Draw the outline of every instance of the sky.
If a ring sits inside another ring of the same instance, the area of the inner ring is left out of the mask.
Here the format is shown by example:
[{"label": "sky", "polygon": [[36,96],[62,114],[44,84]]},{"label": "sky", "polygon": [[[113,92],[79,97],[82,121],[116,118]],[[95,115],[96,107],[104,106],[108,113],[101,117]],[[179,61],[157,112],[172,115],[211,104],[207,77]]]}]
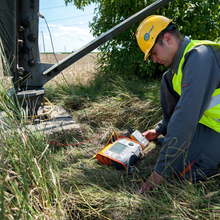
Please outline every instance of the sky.
[{"label": "sky", "polygon": [[[85,7],[84,11],[77,9],[75,5],[72,3],[65,6],[64,0],[56,0],[50,1],[44,0],[40,0],[39,4],[39,11],[45,18],[48,24],[52,37],[54,49],[56,53],[63,52],[72,52],[77,50],[84,46],[94,39],[94,38],[90,32],[89,22],[91,22],[94,15],[94,9],[96,5],[94,4]],[[39,18],[39,48],[40,52],[53,52],[49,33],[44,19]]]}]

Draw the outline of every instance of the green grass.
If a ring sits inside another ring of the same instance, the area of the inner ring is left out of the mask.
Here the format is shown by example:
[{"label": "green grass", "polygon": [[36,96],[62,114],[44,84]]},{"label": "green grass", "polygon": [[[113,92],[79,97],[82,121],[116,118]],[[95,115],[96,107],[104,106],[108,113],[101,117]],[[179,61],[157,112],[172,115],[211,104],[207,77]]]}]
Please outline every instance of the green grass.
[{"label": "green grass", "polygon": [[162,117],[159,99],[160,80],[150,80],[144,81],[133,76],[121,75],[114,73],[103,74],[99,73],[89,84],[82,84],[80,79],[76,82],[70,82],[71,91],[65,84],[54,86],[46,85],[46,97],[55,105],[60,105],[67,109],[81,128],[67,132],[59,132],[52,136],[46,135],[39,132],[32,132],[27,129],[24,121],[18,120],[20,113],[19,108],[15,108],[15,104],[7,92],[8,85],[2,85],[0,108],[8,114],[5,123],[10,129],[10,133],[1,126],[0,139],[1,147],[0,178],[1,182],[0,193],[0,219],[136,219],[220,219],[220,178],[217,170],[205,181],[193,185],[189,182],[172,177],[168,178],[153,194],[145,195],[137,195],[136,191],[151,173],[156,162],[161,146],[157,141],[152,141],[144,152],[142,158],[134,165],[134,170],[122,171],[100,165],[94,157],[105,145],[112,131],[116,130],[120,135],[127,131],[126,123],[134,129],[142,131],[153,127]]}]

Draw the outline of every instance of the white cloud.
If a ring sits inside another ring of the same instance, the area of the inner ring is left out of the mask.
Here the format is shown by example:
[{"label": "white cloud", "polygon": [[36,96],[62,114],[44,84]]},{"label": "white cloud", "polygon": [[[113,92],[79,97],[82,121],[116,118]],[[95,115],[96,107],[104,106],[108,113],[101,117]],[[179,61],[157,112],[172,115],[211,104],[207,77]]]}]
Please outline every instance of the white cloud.
[{"label": "white cloud", "polygon": [[[70,52],[74,50],[77,50],[84,46],[94,39],[94,38],[90,32],[89,28],[82,28],[74,26],[70,26],[58,25],[51,24],[51,33],[55,52],[63,52],[66,47],[65,51]],[[52,48],[49,33],[45,33],[44,35],[44,39],[46,47],[46,51],[48,52],[52,52]],[[42,48],[41,45],[40,48]]]},{"label": "white cloud", "polygon": [[52,27],[56,27],[58,25],[52,24],[48,24],[49,28]]}]

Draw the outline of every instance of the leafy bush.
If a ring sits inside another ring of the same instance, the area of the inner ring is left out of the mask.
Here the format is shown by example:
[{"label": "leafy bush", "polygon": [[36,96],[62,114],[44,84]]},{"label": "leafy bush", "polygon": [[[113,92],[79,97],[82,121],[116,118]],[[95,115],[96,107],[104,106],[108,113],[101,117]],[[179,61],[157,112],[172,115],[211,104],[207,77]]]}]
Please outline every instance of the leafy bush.
[{"label": "leafy bush", "polygon": [[[220,23],[219,19],[220,11],[220,7],[218,6],[219,0],[204,0],[200,1],[194,0],[177,0],[171,2],[154,13],[166,16],[173,19],[174,23],[176,23],[184,36],[189,36],[192,38],[197,39],[218,40],[220,36],[219,31]],[[138,46],[135,37],[135,33],[139,23],[138,23],[99,47],[99,49],[102,53],[99,61],[101,65],[102,70],[106,72],[117,72],[121,74],[135,74],[144,77],[160,76],[165,71],[165,67],[160,67],[151,61],[144,62],[143,57],[145,56]],[[66,4],[73,2],[79,9],[83,9],[86,6],[92,3],[96,3],[97,7],[95,8],[93,21],[90,25],[91,31],[95,37],[99,36],[139,11],[153,3],[153,0],[130,0],[124,1],[120,0],[65,0]]]}]

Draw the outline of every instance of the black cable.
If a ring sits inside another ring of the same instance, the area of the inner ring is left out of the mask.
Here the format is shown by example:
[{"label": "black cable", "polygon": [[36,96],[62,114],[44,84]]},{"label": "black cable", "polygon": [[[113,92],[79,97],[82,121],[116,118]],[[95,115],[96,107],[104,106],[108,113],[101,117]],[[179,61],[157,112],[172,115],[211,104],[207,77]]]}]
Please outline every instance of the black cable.
[{"label": "black cable", "polygon": [[[62,25],[62,27],[70,27],[76,26],[80,25],[78,26],[89,25],[85,23],[83,24],[76,24],[66,25]],[[47,29],[47,27],[41,27],[40,30],[43,29]],[[50,27],[50,29],[55,28],[57,28],[57,26],[52,26],[54,27]]]},{"label": "black cable", "polygon": [[121,118],[120,113],[122,112],[119,112],[119,117],[124,124],[128,127],[128,130],[131,134],[132,133],[135,131]]},{"label": "black cable", "polygon": [[139,113],[145,118],[148,119],[143,115],[144,114],[140,112],[140,111],[132,109],[127,109],[129,110],[124,110],[119,112],[119,117],[124,124],[128,127],[129,132],[133,133],[135,131],[122,119],[121,115],[120,117],[121,112],[129,111],[133,111]]},{"label": "black cable", "polygon": [[[68,6],[63,5],[62,6],[58,6],[46,8],[42,8],[41,10],[47,10],[57,8],[66,7]],[[71,6],[75,6],[73,5],[70,5],[67,7]]]},{"label": "black cable", "polygon": [[[63,20],[76,18],[81,17],[83,17],[88,16],[93,14],[85,14],[87,15],[82,15],[71,17],[58,19],[48,21],[51,22],[53,22]],[[44,17],[44,19],[45,19],[45,18]]]}]

